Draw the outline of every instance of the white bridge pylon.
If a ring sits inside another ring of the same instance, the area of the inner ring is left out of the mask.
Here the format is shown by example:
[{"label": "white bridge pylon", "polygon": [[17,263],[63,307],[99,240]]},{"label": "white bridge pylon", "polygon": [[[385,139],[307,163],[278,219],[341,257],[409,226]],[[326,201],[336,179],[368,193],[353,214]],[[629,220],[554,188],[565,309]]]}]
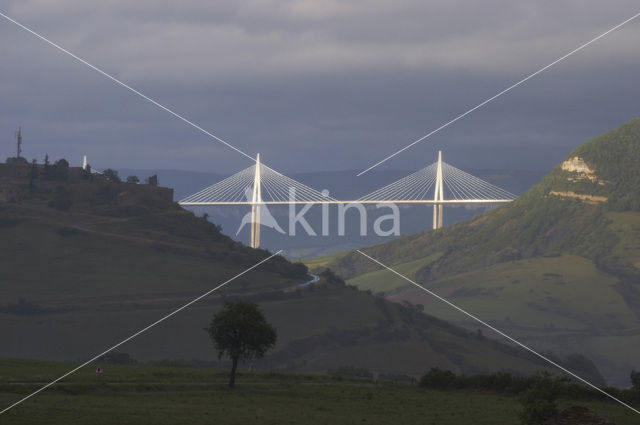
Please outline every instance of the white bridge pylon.
[{"label": "white bridge pylon", "polygon": [[438,161],[399,180],[381,188],[352,202],[363,203],[433,204],[433,230],[443,227],[443,206],[454,204],[498,204],[507,203],[518,197],[510,192],[487,182],[442,161],[442,151],[438,152]]},{"label": "white bridge pylon", "polygon": [[179,201],[179,205],[192,206],[251,205],[251,235],[250,246],[256,248],[260,247],[261,205],[275,205],[341,203],[337,200],[310,187],[283,175],[260,162],[260,156],[258,153],[255,164],[221,181]]},{"label": "white bridge pylon", "polygon": [[251,206],[251,247],[258,248],[260,244],[260,214],[262,205],[323,204],[391,204],[420,204],[433,205],[433,230],[443,227],[443,205],[481,204],[500,204],[509,202],[517,198],[514,194],[482,180],[442,161],[442,152],[439,150],[438,161],[399,180],[355,200],[338,200],[307,186],[280,173],[261,163],[259,153],[255,164],[219,182],[181,200],[179,204],[185,206],[197,206],[246,205]]}]

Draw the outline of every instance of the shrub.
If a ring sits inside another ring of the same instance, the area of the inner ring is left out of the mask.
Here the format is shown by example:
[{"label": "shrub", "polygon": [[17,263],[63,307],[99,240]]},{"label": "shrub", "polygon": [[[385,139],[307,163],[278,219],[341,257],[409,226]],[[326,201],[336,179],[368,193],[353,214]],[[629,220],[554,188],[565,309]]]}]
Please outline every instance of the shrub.
[{"label": "shrub", "polygon": [[444,370],[437,368],[433,368],[428,372],[420,379],[419,384],[420,386],[431,389],[449,389],[454,387],[456,379],[456,375],[452,372],[448,370]]},{"label": "shrub", "polygon": [[299,277],[303,277],[307,275],[308,271],[308,269],[306,265],[300,262],[295,262],[297,263],[292,263],[289,270],[285,273],[284,274],[285,277],[290,277],[294,278]]},{"label": "shrub", "polygon": [[520,414],[520,418],[523,424],[530,425],[537,425],[555,416],[559,413],[557,401],[561,384],[564,380],[552,377],[548,374],[540,374],[535,376],[533,386],[521,396],[520,401],[522,403],[523,409]]},{"label": "shrub", "polygon": [[69,170],[69,164],[67,160],[65,159],[60,159],[54,163],[54,169],[55,179],[58,180],[62,181],[66,181],[68,180]]},{"label": "shrub", "polygon": [[343,279],[336,275],[334,271],[328,268],[324,268],[326,269],[319,274],[322,278],[323,278],[329,283],[340,286],[345,286],[346,284]]},{"label": "shrub", "polygon": [[107,181],[114,183],[120,183],[121,181],[120,176],[119,178],[118,172],[112,169],[107,169],[103,171],[103,175]]},{"label": "shrub", "polygon": [[631,380],[632,388],[636,390],[640,390],[640,372],[633,370],[630,375]]}]

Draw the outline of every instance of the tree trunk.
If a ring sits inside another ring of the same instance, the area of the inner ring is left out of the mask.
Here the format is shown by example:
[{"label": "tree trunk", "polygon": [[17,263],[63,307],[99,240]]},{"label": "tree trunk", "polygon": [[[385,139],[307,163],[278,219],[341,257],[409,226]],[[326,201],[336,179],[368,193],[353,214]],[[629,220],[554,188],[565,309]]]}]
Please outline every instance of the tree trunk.
[{"label": "tree trunk", "polygon": [[233,388],[235,385],[235,379],[236,371],[238,363],[238,359],[239,358],[236,357],[232,358],[232,367],[230,375],[229,387]]}]

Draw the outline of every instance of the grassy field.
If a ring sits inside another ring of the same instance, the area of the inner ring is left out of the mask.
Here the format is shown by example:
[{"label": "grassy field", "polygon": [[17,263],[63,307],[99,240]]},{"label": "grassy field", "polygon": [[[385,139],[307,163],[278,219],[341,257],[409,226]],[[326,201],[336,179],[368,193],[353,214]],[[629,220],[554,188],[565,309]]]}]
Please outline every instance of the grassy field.
[{"label": "grassy field", "polygon": [[[362,290],[370,290],[375,293],[382,292],[388,292],[406,285],[407,281],[399,277],[393,278],[387,270],[383,269],[363,274],[351,279],[347,280],[348,284],[356,286]],[[441,254],[437,253],[421,259],[392,265],[389,265],[396,271],[411,279],[415,279],[415,273],[422,268],[432,263],[438,259]]]},{"label": "grassy field", "polygon": [[[106,366],[104,375],[98,376],[90,366],[74,374],[64,383],[43,392],[10,411],[2,418],[13,424],[152,424],[203,423],[230,424],[254,423],[277,424],[349,424],[360,423],[393,424],[519,424],[518,416],[520,405],[515,397],[482,392],[425,390],[411,384],[387,383],[365,380],[336,379],[323,375],[304,375],[261,373],[242,373],[238,379],[238,387],[230,391],[226,386],[227,372],[205,369],[147,366]],[[9,405],[47,381],[72,368],[75,364],[0,359],[0,409]],[[560,408],[576,405],[586,406],[619,425],[637,423],[637,415],[624,407],[607,401],[587,400],[560,400]]]},{"label": "grassy field", "polygon": [[[429,288],[460,306],[476,313],[483,318],[496,321],[510,321],[523,327],[539,328],[552,327],[569,331],[583,331],[590,328],[622,330],[636,323],[636,317],[616,288],[617,279],[598,271],[591,261],[575,255],[562,256],[535,258],[497,264],[474,272],[455,275],[429,283]],[[461,319],[454,310],[425,294],[423,301],[427,311],[446,319]],[[416,300],[419,290],[407,286],[406,299]]]},{"label": "grassy field", "polygon": [[[473,272],[454,275],[428,283],[427,287],[457,305],[528,343],[537,350],[551,350],[558,353],[580,352],[594,360],[609,382],[621,385],[627,384],[629,371],[638,368],[637,360],[640,356],[640,323],[635,311],[630,308],[629,302],[619,290],[619,282],[615,277],[599,272],[591,261],[575,255],[553,256],[514,261],[493,265]],[[407,300],[425,305],[425,312],[448,321],[472,327],[479,327],[476,323],[422,291],[412,286],[404,285],[388,297],[395,301]],[[388,272],[386,277],[397,284],[402,283]]]},{"label": "grassy field", "polygon": [[300,259],[300,261],[306,265],[312,270],[321,270],[329,264],[342,256],[349,251],[345,251],[341,252],[338,252],[330,254],[313,257]]},{"label": "grassy field", "polygon": [[[628,382],[628,372],[637,367],[637,359],[640,355],[640,323],[634,310],[630,309],[629,302],[619,290],[619,279],[601,272],[588,259],[574,255],[526,259],[492,265],[476,271],[449,276],[426,284],[428,288],[459,306],[517,336],[526,338],[534,347],[561,352],[570,352],[578,347],[587,356],[597,361],[601,369],[615,382],[622,384]],[[448,321],[476,328],[478,324],[402,279],[385,270],[370,272],[347,281],[361,288],[387,292],[388,298],[395,301],[408,301],[425,306],[425,312]],[[635,235],[627,227],[634,224],[637,214],[620,213],[614,216],[610,227],[626,229],[619,232],[632,246]],[[421,261],[417,260],[393,265],[394,269],[412,278]],[[424,263],[432,262],[431,258],[425,258]]]}]

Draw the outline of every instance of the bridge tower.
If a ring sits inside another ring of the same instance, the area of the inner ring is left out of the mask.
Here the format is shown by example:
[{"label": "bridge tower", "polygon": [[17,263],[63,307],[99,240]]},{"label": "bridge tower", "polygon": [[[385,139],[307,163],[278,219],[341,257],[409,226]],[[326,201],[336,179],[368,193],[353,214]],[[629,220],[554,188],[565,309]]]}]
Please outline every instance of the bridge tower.
[{"label": "bridge tower", "polygon": [[258,152],[256,160],[254,177],[251,212],[251,248],[259,248],[260,244],[260,212],[262,200],[261,191],[261,173],[260,156]]},{"label": "bridge tower", "polygon": [[[442,153],[440,150],[438,153],[438,158],[436,170],[436,177],[434,195],[434,201],[444,201],[443,188],[443,183],[442,160]],[[439,204],[434,204],[433,209],[433,229],[435,230],[443,227],[443,204],[441,203]]]}]

